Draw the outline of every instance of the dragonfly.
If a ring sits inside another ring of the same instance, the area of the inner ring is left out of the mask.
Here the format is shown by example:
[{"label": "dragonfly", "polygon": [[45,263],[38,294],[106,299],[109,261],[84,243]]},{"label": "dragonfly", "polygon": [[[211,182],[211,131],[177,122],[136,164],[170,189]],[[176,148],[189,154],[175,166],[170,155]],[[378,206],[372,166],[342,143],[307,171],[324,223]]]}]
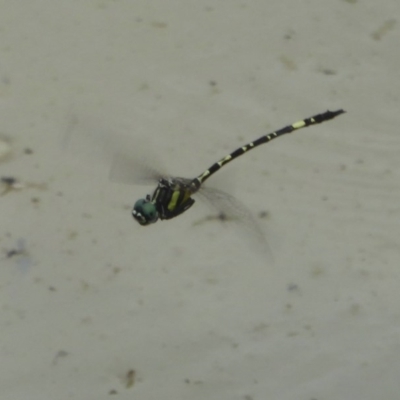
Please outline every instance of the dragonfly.
[{"label": "dragonfly", "polygon": [[159,176],[157,179],[157,185],[152,194],[148,194],[143,198],[137,200],[134,204],[132,211],[133,218],[142,226],[147,226],[155,223],[159,220],[170,220],[182,214],[192,207],[196,200],[192,196],[199,192],[203,184],[207,180],[224,166],[235,159],[255,148],[285,134],[291,133],[300,129],[304,128],[330,120],[344,113],[343,108],[335,111],[327,111],[299,121],[275,131],[262,136],[252,142],[238,148],[215,163],[195,178],[191,178]]}]

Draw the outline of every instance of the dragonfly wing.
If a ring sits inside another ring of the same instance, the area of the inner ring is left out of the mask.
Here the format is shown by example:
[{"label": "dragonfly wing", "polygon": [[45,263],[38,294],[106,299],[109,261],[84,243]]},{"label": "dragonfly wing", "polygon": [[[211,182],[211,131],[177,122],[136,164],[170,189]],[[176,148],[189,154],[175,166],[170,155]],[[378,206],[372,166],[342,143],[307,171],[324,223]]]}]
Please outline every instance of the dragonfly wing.
[{"label": "dragonfly wing", "polygon": [[114,156],[111,165],[109,176],[110,180],[114,182],[131,185],[140,184],[152,184],[156,182],[164,176],[159,170],[147,164],[142,160],[124,152],[117,152]]},{"label": "dragonfly wing", "polygon": [[138,184],[154,184],[163,176],[158,162],[159,158],[150,151],[148,143],[144,143],[144,139],[122,132],[116,133],[88,120],[80,118],[77,113],[72,113],[69,117],[67,125],[60,144],[61,151],[76,162],[84,164],[94,169],[101,169],[102,173],[107,174],[112,181],[129,185]]},{"label": "dragonfly wing", "polygon": [[250,210],[246,206],[233,196],[219,189],[210,187],[201,187],[198,195],[214,208],[218,213],[217,217],[213,219],[218,219],[222,221],[231,221],[238,224],[243,232],[249,237],[252,238],[259,248],[261,247],[270,254],[270,250],[263,232],[260,226]]}]

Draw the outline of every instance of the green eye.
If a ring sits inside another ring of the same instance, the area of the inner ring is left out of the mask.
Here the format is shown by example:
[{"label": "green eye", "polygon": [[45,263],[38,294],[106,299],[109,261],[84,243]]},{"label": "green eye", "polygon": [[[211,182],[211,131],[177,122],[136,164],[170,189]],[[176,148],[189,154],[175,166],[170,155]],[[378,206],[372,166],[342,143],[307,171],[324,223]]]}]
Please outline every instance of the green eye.
[{"label": "green eye", "polygon": [[133,217],[139,224],[144,225],[148,225],[154,223],[158,220],[158,213],[155,204],[148,200],[143,199],[139,199],[134,205],[132,212]]}]

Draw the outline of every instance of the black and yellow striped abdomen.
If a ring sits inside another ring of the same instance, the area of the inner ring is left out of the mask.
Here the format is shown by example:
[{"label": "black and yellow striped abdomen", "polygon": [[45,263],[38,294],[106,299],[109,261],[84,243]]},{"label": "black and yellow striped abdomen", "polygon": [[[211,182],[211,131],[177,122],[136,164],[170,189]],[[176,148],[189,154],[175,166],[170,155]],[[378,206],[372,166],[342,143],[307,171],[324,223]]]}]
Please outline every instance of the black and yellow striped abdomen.
[{"label": "black and yellow striped abdomen", "polygon": [[290,133],[296,130],[303,128],[329,120],[345,112],[345,111],[341,109],[336,111],[328,111],[300,121],[263,136],[237,149],[214,164],[195,179],[201,184],[213,174],[229,162],[242,155],[252,149],[260,145],[268,142],[284,134]]}]

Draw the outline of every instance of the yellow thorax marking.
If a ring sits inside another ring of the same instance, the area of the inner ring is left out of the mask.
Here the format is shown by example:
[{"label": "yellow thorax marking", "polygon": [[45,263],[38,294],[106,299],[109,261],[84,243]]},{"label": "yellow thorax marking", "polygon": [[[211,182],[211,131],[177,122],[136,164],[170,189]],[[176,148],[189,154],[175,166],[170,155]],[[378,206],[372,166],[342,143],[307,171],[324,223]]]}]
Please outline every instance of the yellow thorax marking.
[{"label": "yellow thorax marking", "polygon": [[[175,190],[173,194],[169,203],[167,207],[169,211],[173,211],[177,205],[178,200],[181,192],[179,190]],[[191,194],[189,191],[185,191],[185,194],[181,202],[182,205],[184,203],[190,198]]]},{"label": "yellow thorax marking", "polygon": [[176,192],[175,190],[167,207],[171,212],[176,206],[177,202],[177,201],[179,197],[180,192],[177,190]]}]

